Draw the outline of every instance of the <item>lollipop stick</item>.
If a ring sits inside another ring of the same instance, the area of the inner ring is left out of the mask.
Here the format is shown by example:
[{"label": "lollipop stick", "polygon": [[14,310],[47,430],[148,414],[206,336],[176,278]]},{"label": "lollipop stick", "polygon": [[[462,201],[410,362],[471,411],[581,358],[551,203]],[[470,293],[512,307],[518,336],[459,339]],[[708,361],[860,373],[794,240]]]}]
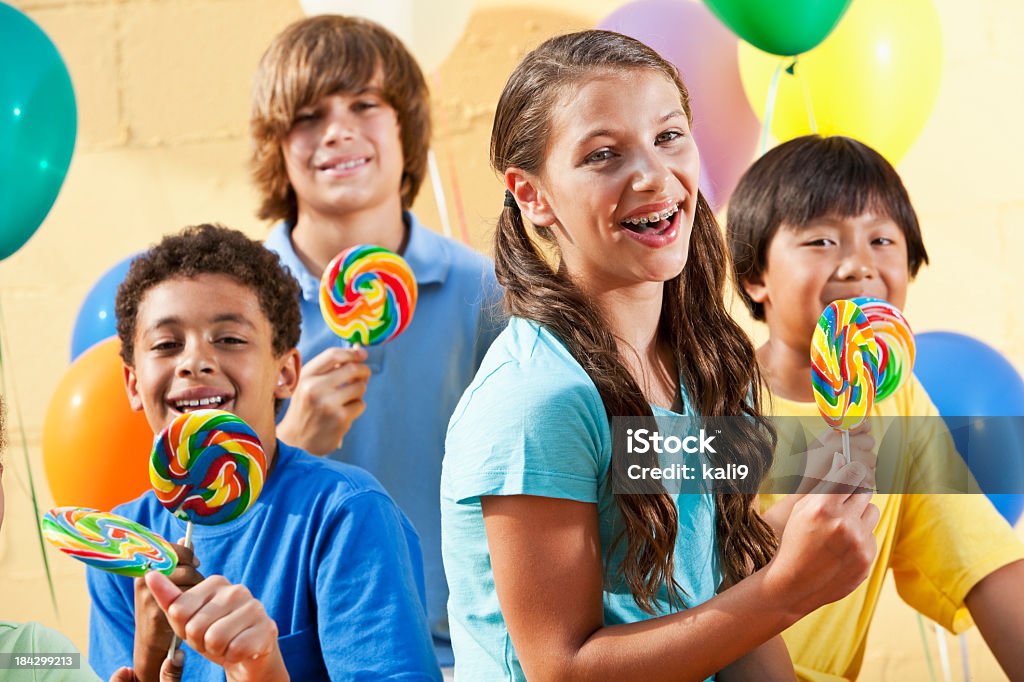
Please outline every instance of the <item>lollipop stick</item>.
[{"label": "lollipop stick", "polygon": [[850,438],[848,430],[842,430],[843,457],[844,455],[845,464],[850,464],[851,460],[850,447]]},{"label": "lollipop stick", "polygon": [[[192,540],[193,524],[191,520],[187,522],[185,538],[183,543],[185,547],[191,549],[192,547]],[[173,658],[175,653],[179,647],[181,641],[177,634],[173,634],[171,643],[168,652],[168,658]]]}]

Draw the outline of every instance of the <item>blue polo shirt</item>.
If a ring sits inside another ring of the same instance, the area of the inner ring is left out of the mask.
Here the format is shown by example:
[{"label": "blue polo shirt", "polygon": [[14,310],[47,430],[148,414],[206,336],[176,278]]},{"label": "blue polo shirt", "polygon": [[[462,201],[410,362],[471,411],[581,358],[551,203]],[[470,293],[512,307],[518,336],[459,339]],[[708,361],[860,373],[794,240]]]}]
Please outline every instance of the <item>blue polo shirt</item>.
[{"label": "blue polo shirt", "polygon": [[[404,333],[390,343],[366,348],[371,375],[365,396],[366,412],[354,422],[340,449],[328,456],[367,469],[381,482],[415,526],[422,542],[429,622],[434,636],[448,639],[446,602],[448,593],[441,557],[439,490],[445,434],[450,417],[490,345],[505,324],[500,315],[500,292],[490,259],[425,227],[408,211],[403,216],[409,233],[404,256],[414,272],[420,293],[413,319]],[[327,327],[320,313],[318,298],[320,273],[311,273],[298,257],[290,240],[291,226],[283,222],[274,228],[265,245],[276,252],[301,285],[302,330],[298,348],[305,362],[329,348],[350,346]],[[443,665],[447,656],[437,652]]]}]

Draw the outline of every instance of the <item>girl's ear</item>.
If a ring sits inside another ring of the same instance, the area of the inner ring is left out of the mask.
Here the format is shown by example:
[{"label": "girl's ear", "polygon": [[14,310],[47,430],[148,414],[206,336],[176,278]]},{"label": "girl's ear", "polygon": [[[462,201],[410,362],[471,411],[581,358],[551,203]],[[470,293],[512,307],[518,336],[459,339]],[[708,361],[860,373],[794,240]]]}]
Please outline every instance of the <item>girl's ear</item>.
[{"label": "girl's ear", "polygon": [[514,196],[519,206],[521,213],[536,227],[549,227],[555,223],[556,219],[554,212],[547,200],[544,188],[539,179],[534,175],[515,167],[510,167],[505,171],[504,176],[506,187]]},{"label": "girl's ear", "polygon": [[286,399],[291,397],[297,386],[299,379],[301,368],[301,357],[299,351],[293,348],[278,359],[278,373],[277,380],[274,392],[274,397],[278,399]]}]

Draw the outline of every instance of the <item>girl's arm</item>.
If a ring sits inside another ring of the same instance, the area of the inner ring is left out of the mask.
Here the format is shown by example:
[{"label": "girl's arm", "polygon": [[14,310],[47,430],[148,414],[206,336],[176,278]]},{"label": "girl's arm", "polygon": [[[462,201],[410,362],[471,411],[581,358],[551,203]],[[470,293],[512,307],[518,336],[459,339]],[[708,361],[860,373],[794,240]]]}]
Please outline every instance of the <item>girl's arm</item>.
[{"label": "girl's arm", "polygon": [[715,678],[719,682],[747,682],[752,679],[761,682],[791,682],[796,679],[795,672],[788,650],[780,636],[776,636],[756,649],[719,671]]},{"label": "girl's arm", "polygon": [[[481,501],[498,599],[515,648],[527,677],[532,680],[587,680],[604,677],[621,682],[629,680],[703,680],[770,640],[805,614],[848,593],[866,576],[875,552],[873,528],[878,519],[878,509],[869,503],[869,495],[845,493],[806,496],[794,508],[777,555],[766,567],[703,604],[681,612],[631,624],[603,626],[601,552],[596,505],[565,500],[522,495],[481,497]],[[856,462],[835,472],[835,488],[849,490],[862,481],[867,471]]]}]

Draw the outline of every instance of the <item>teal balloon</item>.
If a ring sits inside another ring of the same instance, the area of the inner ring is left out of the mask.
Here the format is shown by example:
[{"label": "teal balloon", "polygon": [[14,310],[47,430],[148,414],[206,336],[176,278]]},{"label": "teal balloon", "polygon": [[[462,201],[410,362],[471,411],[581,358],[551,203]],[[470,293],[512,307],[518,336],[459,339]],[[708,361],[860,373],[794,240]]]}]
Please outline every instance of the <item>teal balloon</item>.
[{"label": "teal balloon", "polygon": [[7,258],[25,244],[42,223],[55,201],[68,169],[76,140],[77,114],[72,82],[60,54],[45,33],[28,16],[0,1],[0,143],[0,260]]},{"label": "teal balloon", "polygon": [[852,0],[704,0],[719,19],[741,38],[763,51],[783,56],[798,55],[815,47],[832,32]]}]

